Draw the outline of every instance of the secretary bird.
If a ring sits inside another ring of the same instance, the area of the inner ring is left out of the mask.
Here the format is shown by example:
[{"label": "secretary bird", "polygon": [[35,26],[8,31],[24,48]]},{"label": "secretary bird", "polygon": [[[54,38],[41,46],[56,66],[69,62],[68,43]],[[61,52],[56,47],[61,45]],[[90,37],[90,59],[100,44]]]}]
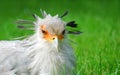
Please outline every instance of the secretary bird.
[{"label": "secretary bird", "polygon": [[[70,46],[66,36],[66,34],[70,33],[71,34],[78,34],[81,32],[77,31],[72,31],[66,30],[66,26],[73,27],[77,27],[77,23],[76,25],[74,21],[71,21],[67,23],[61,20],[67,13],[66,11],[62,16],[57,16],[59,15],[52,16],[44,11],[42,12],[43,18],[38,17],[40,16],[34,15],[34,16],[36,20],[35,22],[31,22],[34,24],[34,29],[35,33],[33,35],[22,40],[3,41],[0,41],[0,75],[75,75],[74,69],[76,64],[74,55],[72,47]],[[28,21],[21,21],[22,23],[26,22],[25,23]]]}]

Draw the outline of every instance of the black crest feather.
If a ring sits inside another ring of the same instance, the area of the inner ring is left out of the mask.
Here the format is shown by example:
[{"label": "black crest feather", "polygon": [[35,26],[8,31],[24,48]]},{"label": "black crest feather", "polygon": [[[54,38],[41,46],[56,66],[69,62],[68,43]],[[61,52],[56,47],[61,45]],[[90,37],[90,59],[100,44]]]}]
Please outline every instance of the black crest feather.
[{"label": "black crest feather", "polygon": [[[69,34],[73,34],[77,35],[82,33],[84,33],[78,30],[74,29],[75,30],[68,30],[67,34],[68,33]],[[77,28],[77,23],[76,25],[75,21],[71,21],[69,22],[65,25],[73,28]]]},{"label": "black crest feather", "polygon": [[68,31],[68,34],[77,34],[75,35],[80,34],[84,32],[81,32],[77,30],[75,31]]},{"label": "black crest feather", "polygon": [[77,23],[76,25],[75,21],[71,21],[69,22],[65,25],[72,27],[77,27]]},{"label": "black crest feather", "polygon": [[67,11],[61,16],[59,17],[62,18],[68,14],[68,11]]},{"label": "black crest feather", "polygon": [[34,24],[32,21],[26,20],[21,20],[23,19],[16,21],[16,24],[18,28],[23,29],[27,29],[31,30]]}]

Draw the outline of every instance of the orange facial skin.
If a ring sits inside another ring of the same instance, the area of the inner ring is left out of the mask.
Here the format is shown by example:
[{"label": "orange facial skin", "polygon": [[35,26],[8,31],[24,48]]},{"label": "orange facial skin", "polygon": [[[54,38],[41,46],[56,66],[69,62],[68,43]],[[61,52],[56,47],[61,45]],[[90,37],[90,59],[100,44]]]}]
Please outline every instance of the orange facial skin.
[{"label": "orange facial skin", "polygon": [[57,37],[60,41],[61,40],[64,38],[63,34],[59,35],[49,33],[45,28],[45,25],[42,25],[41,28],[41,30],[44,36],[42,37],[51,42],[52,41]]}]

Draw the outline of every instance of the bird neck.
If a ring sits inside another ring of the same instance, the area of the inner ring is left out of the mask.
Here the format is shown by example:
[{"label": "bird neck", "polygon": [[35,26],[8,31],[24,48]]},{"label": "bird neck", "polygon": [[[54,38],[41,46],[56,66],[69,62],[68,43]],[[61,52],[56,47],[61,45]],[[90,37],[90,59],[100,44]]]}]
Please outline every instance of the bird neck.
[{"label": "bird neck", "polygon": [[[46,42],[46,41],[42,39],[36,38],[36,35],[34,35],[32,36],[24,41],[26,41],[26,55],[29,59],[30,57],[32,62],[30,64],[29,68],[31,69],[31,73],[34,73],[31,75],[38,75],[42,73],[48,73],[48,75],[53,75],[54,75],[54,74],[51,74],[54,72],[55,74],[55,75],[60,75],[58,74],[60,73],[57,73],[62,71],[59,71],[64,69],[64,65],[68,65],[64,63],[67,62],[71,62],[71,60],[66,60],[64,59],[74,58],[74,57],[71,51],[71,49],[67,43],[60,42],[59,45],[58,50],[51,45],[51,44]],[[71,66],[73,66],[72,64]]]}]

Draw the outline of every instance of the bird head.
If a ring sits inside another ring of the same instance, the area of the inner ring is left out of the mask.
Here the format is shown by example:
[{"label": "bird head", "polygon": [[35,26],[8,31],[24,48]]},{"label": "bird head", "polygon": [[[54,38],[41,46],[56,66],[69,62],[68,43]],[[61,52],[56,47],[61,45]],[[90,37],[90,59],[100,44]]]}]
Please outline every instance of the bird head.
[{"label": "bird head", "polygon": [[66,29],[65,31],[66,22],[62,21],[60,17],[57,15],[52,17],[49,13],[48,16],[44,11],[43,15],[44,13],[44,18],[43,19],[36,15],[34,15],[37,21],[35,22],[34,23],[36,27],[35,26],[36,30],[36,34],[37,33],[39,38],[45,41],[46,41],[46,42],[51,44],[51,43],[57,48],[60,41],[63,41],[65,39],[65,35]]},{"label": "bird head", "polygon": [[65,27],[66,23],[59,18],[58,15],[53,17],[51,15],[47,15],[44,19],[42,19],[37,16],[37,21],[34,23],[36,27],[36,31],[39,35],[41,39],[42,38],[47,41],[50,42],[52,42],[57,39],[58,40],[62,41],[64,39],[65,33]]},{"label": "bird head", "polygon": [[[66,22],[63,21],[62,18],[63,17],[68,14],[67,13],[66,11],[62,16],[57,16],[59,15],[52,16],[49,14],[48,14],[44,11],[43,13],[42,11],[43,18],[41,18],[38,16],[34,14],[35,15],[33,15],[36,20],[34,23],[35,27],[35,30],[37,35],[36,40],[37,38],[40,39],[40,42],[44,40],[44,42],[54,45],[57,49],[58,48],[58,44],[64,40],[66,35],[66,34],[70,33],[71,34],[78,34],[81,32],[77,31],[70,31],[66,30],[66,26],[75,27],[77,27],[77,23],[76,25],[74,21]],[[23,22],[18,22],[20,23],[27,22],[25,21],[21,21]]]}]

